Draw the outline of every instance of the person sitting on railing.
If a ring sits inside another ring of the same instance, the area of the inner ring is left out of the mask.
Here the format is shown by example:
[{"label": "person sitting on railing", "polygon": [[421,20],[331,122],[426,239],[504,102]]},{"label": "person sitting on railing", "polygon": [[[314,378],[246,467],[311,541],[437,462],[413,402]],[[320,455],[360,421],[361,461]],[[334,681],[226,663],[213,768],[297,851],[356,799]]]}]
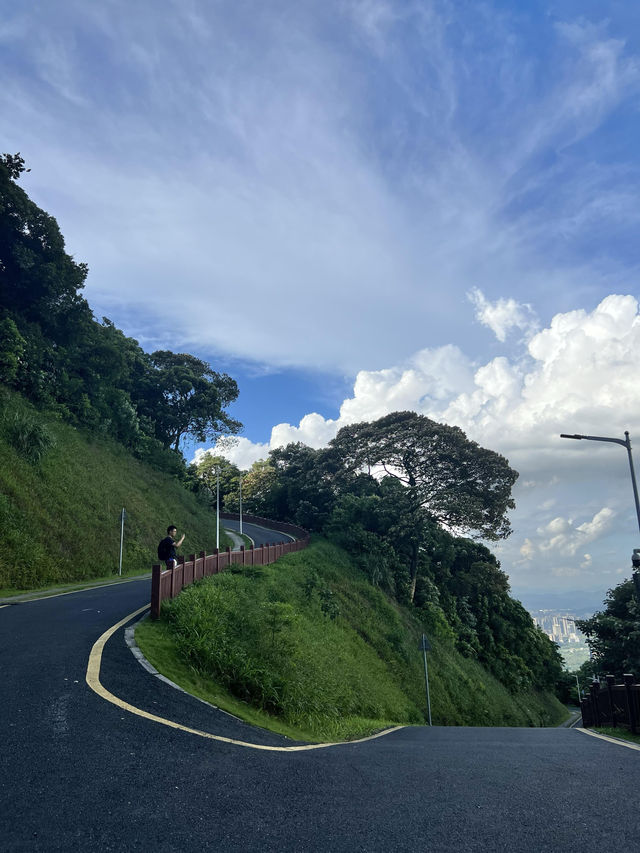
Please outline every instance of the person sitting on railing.
[{"label": "person sitting on railing", "polygon": [[158,546],[158,559],[165,562],[166,568],[170,569],[177,564],[177,548],[181,546],[185,537],[185,532],[178,541],[176,541],[177,529],[175,525],[169,525],[167,529],[167,536],[161,540]]}]

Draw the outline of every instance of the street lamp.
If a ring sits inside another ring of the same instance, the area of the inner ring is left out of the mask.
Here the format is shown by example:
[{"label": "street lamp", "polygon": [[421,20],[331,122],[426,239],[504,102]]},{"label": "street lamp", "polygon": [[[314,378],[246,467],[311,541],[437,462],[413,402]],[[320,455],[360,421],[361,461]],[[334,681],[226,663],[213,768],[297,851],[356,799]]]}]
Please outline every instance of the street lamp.
[{"label": "street lamp", "polygon": [[[575,434],[571,435],[567,434],[561,434],[560,437],[570,439],[599,441],[619,444],[627,449],[636,511],[639,529],[640,531],[640,505],[634,467],[632,458],[630,437],[628,431],[625,431],[625,440],[609,437],[594,436]],[[640,549],[634,549],[632,557],[633,575],[633,579],[636,591],[636,597],[640,603],[640,574],[637,569],[640,569]]]},{"label": "street lamp", "polygon": [[243,529],[242,508],[242,484],[243,478],[240,474],[239,481],[239,532],[241,537],[243,534]]},{"label": "street lamp", "polygon": [[216,549],[219,550],[220,543],[219,541],[220,523],[219,502],[220,504],[219,485],[219,478],[220,470],[217,465],[215,469],[216,475]]}]

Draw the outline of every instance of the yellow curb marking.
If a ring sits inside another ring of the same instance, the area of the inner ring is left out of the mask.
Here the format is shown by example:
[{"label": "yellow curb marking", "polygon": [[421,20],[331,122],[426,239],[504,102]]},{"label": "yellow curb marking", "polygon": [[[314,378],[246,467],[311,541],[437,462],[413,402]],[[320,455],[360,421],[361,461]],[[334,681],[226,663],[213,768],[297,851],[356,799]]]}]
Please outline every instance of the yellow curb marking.
[{"label": "yellow curb marking", "polygon": [[351,741],[283,747],[254,744],[213,734],[185,726],[175,722],[150,713],[131,705],[108,691],[100,682],[100,674],[101,658],[105,644],[116,631],[132,619],[150,607],[146,605],[127,616],[102,634],[93,646],[89,658],[86,675],[86,682],[91,689],[104,699],[121,708],[131,713],[160,724],[208,739],[263,751],[286,752],[307,751],[335,746],[355,744],[370,741],[404,728],[400,726],[388,729],[371,736]]},{"label": "yellow curb marking", "polygon": [[590,736],[618,745],[629,748],[633,750],[640,751],[640,745],[620,739],[615,738],[599,733],[591,731],[588,729],[576,729],[574,730]]},{"label": "yellow curb marking", "polygon": [[11,605],[6,604],[4,605],[0,605],[0,609],[2,609],[2,608],[10,606]]}]

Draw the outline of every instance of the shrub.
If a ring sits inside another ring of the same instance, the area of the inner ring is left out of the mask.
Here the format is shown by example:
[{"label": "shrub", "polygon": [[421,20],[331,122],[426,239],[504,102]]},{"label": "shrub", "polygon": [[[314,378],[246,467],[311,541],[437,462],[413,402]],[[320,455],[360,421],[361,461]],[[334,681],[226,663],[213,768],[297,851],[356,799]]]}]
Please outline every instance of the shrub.
[{"label": "shrub", "polygon": [[40,462],[49,450],[55,446],[55,438],[46,426],[37,421],[34,417],[23,411],[18,410],[11,413],[5,412],[3,417],[2,428],[8,443],[24,458],[35,465]]}]

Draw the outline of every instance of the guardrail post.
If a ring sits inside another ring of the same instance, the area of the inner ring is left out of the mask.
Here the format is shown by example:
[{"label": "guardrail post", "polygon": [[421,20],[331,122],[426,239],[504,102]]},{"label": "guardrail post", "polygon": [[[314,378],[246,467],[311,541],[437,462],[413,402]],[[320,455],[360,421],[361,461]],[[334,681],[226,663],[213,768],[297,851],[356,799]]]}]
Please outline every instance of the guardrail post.
[{"label": "guardrail post", "polygon": [[634,697],[632,691],[632,685],[636,682],[633,674],[625,673],[623,677],[627,702],[627,709],[631,732],[635,734],[637,733],[637,721]]},{"label": "guardrail post", "polygon": [[599,681],[594,681],[591,686],[590,690],[594,723],[596,727],[600,727],[600,720],[599,697],[600,685]]},{"label": "guardrail post", "polygon": [[244,566],[246,563],[245,550],[245,546],[241,544],[240,548],[241,556],[241,564]]},{"label": "guardrail post", "polygon": [[617,727],[617,723],[615,717],[615,713],[613,697],[613,687],[615,683],[615,676],[610,674],[606,675],[606,681],[608,694],[609,704],[611,719],[611,724],[613,728]]},{"label": "guardrail post", "polygon": [[152,566],[151,599],[151,618],[155,620],[159,618],[160,608],[160,577],[162,569],[160,564]]},{"label": "guardrail post", "polygon": [[584,728],[587,728],[592,725],[592,721],[590,711],[590,700],[586,697],[582,697],[581,702],[582,723]]}]

